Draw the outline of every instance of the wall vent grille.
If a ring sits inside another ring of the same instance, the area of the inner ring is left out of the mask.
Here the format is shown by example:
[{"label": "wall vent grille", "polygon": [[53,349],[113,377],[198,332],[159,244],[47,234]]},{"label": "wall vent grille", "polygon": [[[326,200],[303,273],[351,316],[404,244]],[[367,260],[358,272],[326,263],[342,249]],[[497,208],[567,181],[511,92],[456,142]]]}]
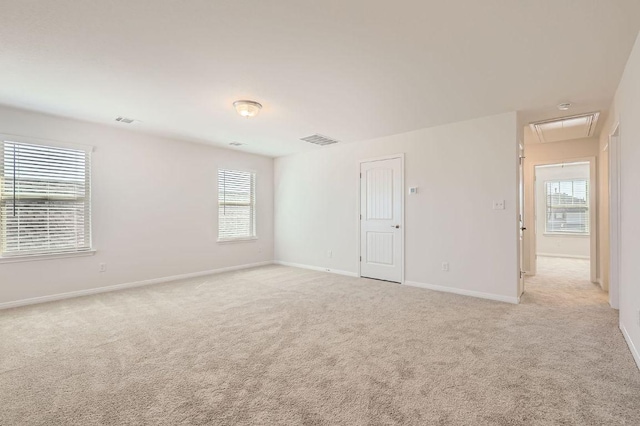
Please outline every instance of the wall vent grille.
[{"label": "wall vent grille", "polygon": [[301,140],[307,142],[318,145],[323,146],[334,144],[339,142],[339,141],[319,134],[315,134],[313,135],[301,138]]},{"label": "wall vent grille", "polygon": [[119,115],[116,119],[115,117],[115,121],[127,124],[130,124],[134,122],[136,120],[134,119],[128,118],[120,116]]}]

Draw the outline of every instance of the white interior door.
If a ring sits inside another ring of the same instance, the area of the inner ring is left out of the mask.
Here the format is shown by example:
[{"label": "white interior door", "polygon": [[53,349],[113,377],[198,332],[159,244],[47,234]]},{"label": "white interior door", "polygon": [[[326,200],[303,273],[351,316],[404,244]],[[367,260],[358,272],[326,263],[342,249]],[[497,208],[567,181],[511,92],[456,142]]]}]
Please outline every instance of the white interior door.
[{"label": "white interior door", "polygon": [[403,174],[401,157],[361,163],[361,269],[361,276],[366,277],[402,283],[403,273]]}]

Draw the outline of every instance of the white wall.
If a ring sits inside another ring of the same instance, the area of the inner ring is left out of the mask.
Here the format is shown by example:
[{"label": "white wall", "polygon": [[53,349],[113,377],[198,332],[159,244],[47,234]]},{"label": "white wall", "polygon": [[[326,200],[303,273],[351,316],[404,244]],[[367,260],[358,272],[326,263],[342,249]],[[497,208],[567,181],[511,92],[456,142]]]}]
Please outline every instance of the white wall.
[{"label": "white wall", "polygon": [[[276,260],[353,273],[358,273],[358,236],[359,160],[405,152],[405,190],[416,185],[419,189],[418,194],[405,196],[405,281],[478,292],[516,300],[518,271],[517,260],[517,130],[515,113],[508,113],[356,143],[332,146],[275,160],[275,207]],[[492,200],[506,200],[506,210],[492,210]],[[450,272],[440,271],[443,260],[450,262]],[[332,250],[333,258],[327,258],[327,250]]]},{"label": "white wall", "polygon": [[[640,271],[640,205],[639,189],[640,185],[640,118],[640,36],[639,36],[626,66],[622,79],[615,96],[612,123],[620,121],[621,174],[621,248],[620,281],[620,325],[640,367],[640,287],[639,283]],[[610,133],[612,128],[607,128],[603,132]]]},{"label": "white wall", "polygon": [[[599,152],[598,146],[599,142],[597,138],[589,138],[550,143],[529,143],[525,145],[524,177],[525,193],[525,225],[527,229],[524,234],[524,258],[523,266],[525,271],[530,274],[535,273],[533,257],[535,252],[532,234],[535,230],[534,197],[535,193],[534,176],[534,166],[537,164],[548,164],[554,162],[561,162],[569,160],[581,159],[598,156]],[[597,200],[599,194],[595,194]]]},{"label": "white wall", "polygon": [[[539,256],[549,256],[579,258],[590,258],[590,240],[588,235],[572,235],[550,234],[545,232],[546,208],[545,197],[546,199],[545,182],[550,180],[575,179],[584,179],[589,180],[589,164],[568,164],[563,166],[539,167],[536,168],[536,181],[535,185],[536,203],[536,253]],[[596,227],[592,225],[593,233]]]},{"label": "white wall", "polygon": [[[0,107],[0,133],[47,139],[95,146],[92,165],[93,242],[97,252],[94,256],[12,263],[0,263],[0,303],[118,284],[272,260],[273,256],[273,162],[271,158],[146,135],[112,127]],[[256,170],[257,174],[257,241],[217,244],[217,170],[218,166]],[[107,263],[107,272],[99,273],[97,265],[102,262]]]}]

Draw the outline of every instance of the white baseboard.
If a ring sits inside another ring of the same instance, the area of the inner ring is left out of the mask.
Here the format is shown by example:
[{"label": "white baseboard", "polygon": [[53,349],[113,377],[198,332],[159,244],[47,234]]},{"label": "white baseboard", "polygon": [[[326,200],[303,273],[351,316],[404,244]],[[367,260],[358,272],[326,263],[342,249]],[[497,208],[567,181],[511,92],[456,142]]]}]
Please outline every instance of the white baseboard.
[{"label": "white baseboard", "polygon": [[640,353],[636,347],[635,346],[629,334],[623,324],[620,321],[619,326],[619,327],[631,352],[634,359],[639,369],[640,369]]},{"label": "white baseboard", "polygon": [[274,263],[271,261],[265,261],[256,263],[239,265],[211,270],[197,272],[163,277],[140,281],[113,285],[50,295],[0,303],[0,310],[23,306],[36,304],[83,296],[91,295],[119,290],[156,284],[216,274],[255,267],[270,265]]},{"label": "white baseboard", "polygon": [[314,266],[289,262],[279,261],[277,260],[272,263],[280,265],[312,270],[332,273],[342,275],[353,277],[358,277],[358,274],[352,272],[339,270],[328,268]]},{"label": "white baseboard", "polygon": [[519,304],[519,298],[515,296],[513,297],[480,292],[438,285],[428,284],[412,281],[405,281],[404,284],[410,286],[424,288],[437,291],[457,294],[461,295],[474,297],[515,304]]},{"label": "white baseboard", "polygon": [[560,258],[581,259],[585,260],[589,260],[590,258],[589,256],[573,255],[556,254],[550,253],[537,253],[536,256],[545,257]]}]

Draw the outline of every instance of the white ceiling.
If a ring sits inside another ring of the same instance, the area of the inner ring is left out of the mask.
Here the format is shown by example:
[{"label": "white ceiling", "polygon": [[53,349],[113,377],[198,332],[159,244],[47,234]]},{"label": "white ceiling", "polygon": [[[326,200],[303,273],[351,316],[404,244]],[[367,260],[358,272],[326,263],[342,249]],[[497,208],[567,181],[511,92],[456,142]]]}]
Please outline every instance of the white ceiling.
[{"label": "white ceiling", "polygon": [[[247,144],[237,149],[274,156],[321,148],[298,140],[316,132],[348,143],[513,110],[523,111],[525,119],[537,120],[557,115],[556,103],[570,100],[577,107],[571,113],[608,108],[640,26],[640,0],[447,0],[380,1],[372,0],[240,0],[119,0],[101,1],[55,0],[0,0],[0,103],[227,147],[232,140]],[[231,102],[248,97],[265,105],[258,118],[248,120],[236,115]],[[129,126],[112,121],[118,114],[143,121]]]}]

